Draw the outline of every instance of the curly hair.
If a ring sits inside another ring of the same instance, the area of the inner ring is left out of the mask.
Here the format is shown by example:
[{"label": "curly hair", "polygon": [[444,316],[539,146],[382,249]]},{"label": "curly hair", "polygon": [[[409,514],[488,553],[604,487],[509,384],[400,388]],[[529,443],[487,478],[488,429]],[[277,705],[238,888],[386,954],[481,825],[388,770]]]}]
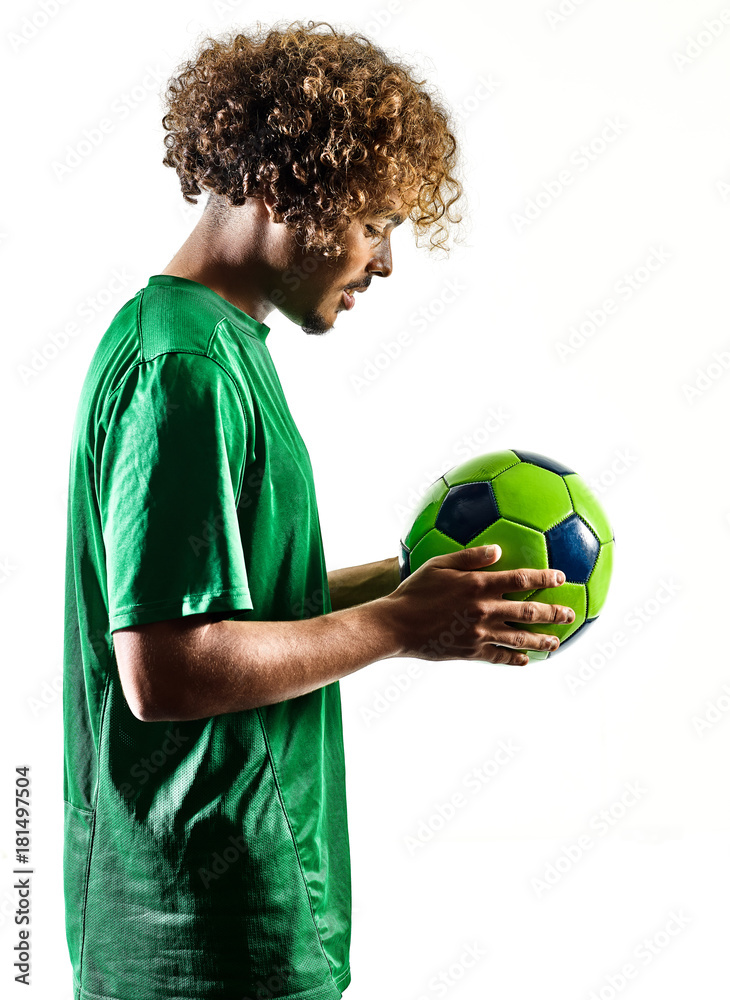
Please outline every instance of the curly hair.
[{"label": "curly hair", "polygon": [[227,33],[219,38],[205,37],[196,56],[178,66],[165,91],[164,140],[167,151],[162,162],[177,171],[185,201],[195,204],[203,187],[234,207],[245,203],[246,198],[267,195],[274,201],[273,219],[293,229],[305,251],[338,258],[345,250],[340,238],[352,220],[367,214],[388,214],[388,199],[397,193],[417,235],[430,231],[430,249],[445,248],[450,224],[462,220],[450,210],[464,191],[456,175],[458,148],[447,110],[403,62],[392,59],[363,34],[339,32],[327,22],[308,21],[263,29],[257,21],[257,32]]}]

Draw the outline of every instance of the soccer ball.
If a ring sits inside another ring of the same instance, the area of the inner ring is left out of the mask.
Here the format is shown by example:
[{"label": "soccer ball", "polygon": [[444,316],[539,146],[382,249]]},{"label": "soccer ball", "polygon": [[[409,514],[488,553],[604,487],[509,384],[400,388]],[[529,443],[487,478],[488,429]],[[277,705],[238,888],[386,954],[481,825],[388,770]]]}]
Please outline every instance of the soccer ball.
[{"label": "soccer ball", "polygon": [[561,643],[556,651],[523,650],[531,660],[544,659],[562,650],[568,641],[585,632],[599,615],[606,598],[611,577],[615,539],[604,510],[586,482],[570,468],[544,456],[526,451],[506,450],[474,457],[444,473],[427,489],[400,544],[399,566],[401,582],[431,557],[474,546],[499,543],[503,556],[483,571],[496,571],[520,568],[551,568],[563,570],[566,582],[560,586],[505,594],[505,599],[565,605],[573,609],[576,617],[572,623],[514,624],[515,628],[558,635]]}]

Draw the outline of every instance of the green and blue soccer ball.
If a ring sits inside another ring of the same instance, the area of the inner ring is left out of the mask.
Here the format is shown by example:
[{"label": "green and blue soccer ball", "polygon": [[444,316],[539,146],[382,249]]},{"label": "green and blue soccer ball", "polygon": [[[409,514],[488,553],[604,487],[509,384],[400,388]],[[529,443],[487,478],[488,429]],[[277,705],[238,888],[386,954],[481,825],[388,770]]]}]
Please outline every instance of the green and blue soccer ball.
[{"label": "green and blue soccer ball", "polygon": [[527,631],[556,634],[561,641],[557,651],[522,650],[532,659],[545,659],[563,649],[567,642],[584,633],[600,614],[607,596],[612,570],[615,538],[604,509],[585,481],[571,469],[547,457],[527,451],[507,450],[476,456],[444,473],[426,491],[400,544],[399,566],[401,582],[431,557],[475,546],[498,543],[503,551],[500,559],[483,571],[496,571],[520,568],[550,568],[562,570],[566,581],[560,586],[503,595],[517,601],[529,600],[572,607],[576,615],[572,623],[514,625]]}]

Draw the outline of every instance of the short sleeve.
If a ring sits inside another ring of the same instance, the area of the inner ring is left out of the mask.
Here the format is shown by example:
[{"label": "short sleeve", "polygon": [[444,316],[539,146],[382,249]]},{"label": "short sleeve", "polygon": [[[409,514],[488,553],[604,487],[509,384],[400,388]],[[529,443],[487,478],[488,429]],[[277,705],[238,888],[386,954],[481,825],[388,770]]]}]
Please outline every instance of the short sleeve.
[{"label": "short sleeve", "polygon": [[106,405],[104,433],[99,437],[97,483],[102,534],[105,550],[110,629],[199,613],[252,609],[236,507],[246,459],[246,417],[235,383],[223,366],[209,356],[183,352],[169,352],[134,366]]}]

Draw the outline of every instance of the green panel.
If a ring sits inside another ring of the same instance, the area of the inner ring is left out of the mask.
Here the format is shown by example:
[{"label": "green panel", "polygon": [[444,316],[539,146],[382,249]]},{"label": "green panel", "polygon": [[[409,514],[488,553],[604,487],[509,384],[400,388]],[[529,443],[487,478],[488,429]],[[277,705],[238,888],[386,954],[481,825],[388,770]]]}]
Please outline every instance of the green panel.
[{"label": "green panel", "polygon": [[550,471],[528,463],[520,463],[497,476],[491,483],[501,516],[543,531],[554,526],[572,513],[572,501],[562,476]]},{"label": "green panel", "polygon": [[462,550],[464,546],[434,528],[428,532],[416,545],[410,553],[410,568],[412,572],[433,556]]},{"label": "green panel", "polygon": [[415,512],[413,522],[406,536],[403,540],[408,549],[412,549],[415,545],[428,531],[434,527],[436,517],[441,504],[448,493],[449,487],[443,478],[439,478],[426,490]]},{"label": "green panel", "polygon": [[593,618],[599,614],[605,602],[612,573],[614,542],[610,541],[602,545],[597,560],[587,584],[588,598],[588,607],[587,618]]},{"label": "green panel", "polygon": [[520,463],[520,459],[510,449],[476,456],[454,467],[445,473],[443,477],[450,486],[471,482],[490,481],[497,475],[507,469]]},{"label": "green panel", "polygon": [[570,607],[575,611],[576,617],[572,623],[551,623],[525,624],[520,626],[523,630],[537,633],[557,635],[561,641],[577,630],[586,618],[587,601],[586,588],[584,584],[566,583],[557,587],[542,588],[533,592],[529,599],[535,602],[547,604],[555,604]]},{"label": "green panel", "polygon": [[528,591],[510,592],[506,592],[502,595],[503,599],[509,600],[522,601],[531,599],[536,590],[530,590]]},{"label": "green panel", "polygon": [[501,518],[477,536],[469,543],[469,547],[497,543],[502,547],[502,555],[498,561],[485,568],[488,571],[496,571],[523,568],[549,568],[546,543],[543,534],[525,526]]},{"label": "green panel", "polygon": [[612,530],[606,514],[597,497],[584,480],[578,474],[569,474],[564,477],[565,482],[572,500],[574,510],[586,519],[602,543],[606,543],[612,540]]}]

